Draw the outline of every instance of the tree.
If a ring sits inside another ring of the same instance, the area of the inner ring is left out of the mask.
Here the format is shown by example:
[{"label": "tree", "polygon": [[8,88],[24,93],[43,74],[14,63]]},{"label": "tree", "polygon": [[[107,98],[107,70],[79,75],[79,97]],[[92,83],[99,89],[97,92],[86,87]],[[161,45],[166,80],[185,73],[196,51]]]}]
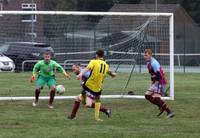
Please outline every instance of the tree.
[{"label": "tree", "polygon": [[139,4],[141,0],[45,0],[45,9],[50,10],[62,10],[60,11],[69,10],[86,11],[108,11],[113,5],[117,3],[120,4]]},{"label": "tree", "polygon": [[200,24],[200,1],[196,0],[162,0],[162,3],[165,4],[167,3],[172,4],[180,4],[182,7],[183,5],[183,7],[195,21]]},{"label": "tree", "polygon": [[56,10],[63,11],[76,10],[77,4],[77,0],[45,0],[45,9],[48,10]]}]

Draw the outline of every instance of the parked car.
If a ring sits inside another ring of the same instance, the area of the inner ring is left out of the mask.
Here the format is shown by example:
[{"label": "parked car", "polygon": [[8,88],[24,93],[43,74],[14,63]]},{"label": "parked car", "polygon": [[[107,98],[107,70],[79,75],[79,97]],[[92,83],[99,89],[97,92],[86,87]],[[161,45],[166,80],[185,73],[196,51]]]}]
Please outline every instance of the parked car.
[{"label": "parked car", "polygon": [[[1,44],[0,47],[0,53],[5,54],[3,55],[7,56],[13,60],[15,64],[15,69],[17,72],[21,71],[22,67],[22,65],[23,61],[28,60],[39,60],[43,58],[43,54],[45,51],[49,51],[52,55],[54,58],[54,52],[53,48],[48,45],[44,43],[28,42],[6,42],[8,43]],[[26,63],[24,69],[25,71],[29,71],[32,70],[33,66],[36,63]]]},{"label": "parked car", "polygon": [[9,71],[13,72],[15,69],[15,65],[13,61],[13,60],[6,56],[2,54],[0,54],[0,72],[5,71]]}]

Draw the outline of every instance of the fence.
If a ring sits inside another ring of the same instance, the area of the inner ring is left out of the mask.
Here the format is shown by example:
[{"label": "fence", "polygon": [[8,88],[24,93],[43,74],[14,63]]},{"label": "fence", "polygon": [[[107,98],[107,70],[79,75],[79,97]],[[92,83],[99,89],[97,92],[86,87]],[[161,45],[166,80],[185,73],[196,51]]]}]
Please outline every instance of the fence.
[{"label": "fence", "polygon": [[[178,54],[174,54],[175,72],[200,72],[200,53],[188,53],[186,54],[180,53]],[[130,70],[129,68],[131,68],[131,64],[133,61],[133,59],[107,59],[107,62],[112,63],[115,71],[117,67],[118,68],[123,71]],[[59,63],[66,69],[71,69],[71,66],[72,64],[78,62],[83,64],[81,65],[87,65],[90,59],[67,59]],[[135,66],[135,71],[138,72],[144,72],[148,71],[146,69],[145,63],[143,60],[142,62],[138,62],[136,63],[140,63]],[[28,63],[35,63],[39,60],[24,60],[22,63],[21,71],[24,72],[25,70],[25,65]],[[55,53],[56,56],[62,56],[75,54],[73,53]],[[157,53],[154,55],[155,57],[160,56],[169,56],[169,54],[167,53]],[[169,71],[168,69],[168,65],[163,65],[163,68],[166,70],[164,71]],[[133,53],[129,52],[129,54],[140,54],[138,53]],[[76,54],[80,54],[80,51],[79,53],[75,53]],[[122,65],[119,67],[120,63]],[[144,59],[140,58],[138,59],[142,59],[142,60]],[[140,55],[143,56],[143,54]],[[112,50],[111,52],[113,52]],[[187,61],[189,62],[186,62]]]}]

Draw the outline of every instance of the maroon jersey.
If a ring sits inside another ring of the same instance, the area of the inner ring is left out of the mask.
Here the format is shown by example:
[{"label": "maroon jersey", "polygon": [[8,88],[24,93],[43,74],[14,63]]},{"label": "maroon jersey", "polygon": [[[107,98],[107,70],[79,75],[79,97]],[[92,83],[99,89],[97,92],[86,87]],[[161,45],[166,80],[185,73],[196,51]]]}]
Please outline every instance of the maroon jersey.
[{"label": "maroon jersey", "polygon": [[152,57],[150,61],[148,62],[147,63],[147,67],[149,72],[151,76],[151,78],[153,82],[158,81],[159,81],[160,84],[162,84],[166,85],[167,83],[164,71],[163,71],[162,67],[156,59]]}]

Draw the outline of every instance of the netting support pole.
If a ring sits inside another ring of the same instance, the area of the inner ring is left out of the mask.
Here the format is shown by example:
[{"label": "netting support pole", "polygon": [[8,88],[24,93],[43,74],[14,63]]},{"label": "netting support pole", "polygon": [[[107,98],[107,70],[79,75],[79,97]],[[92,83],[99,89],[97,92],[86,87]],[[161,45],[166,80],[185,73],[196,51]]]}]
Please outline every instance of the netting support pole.
[{"label": "netting support pole", "polygon": [[106,55],[105,53],[106,57],[104,58],[109,59],[109,47],[111,43],[110,34],[110,24],[108,24],[107,29],[107,34],[106,47],[105,52],[106,50]]},{"label": "netting support pole", "polygon": [[169,31],[170,35],[169,33],[170,39],[170,96],[172,99],[173,101],[174,99],[174,18],[173,13],[170,17],[169,23],[170,27],[170,33]]},{"label": "netting support pole", "polygon": [[96,51],[96,27],[94,27],[94,41],[93,39],[94,43],[94,47],[93,51]]}]

